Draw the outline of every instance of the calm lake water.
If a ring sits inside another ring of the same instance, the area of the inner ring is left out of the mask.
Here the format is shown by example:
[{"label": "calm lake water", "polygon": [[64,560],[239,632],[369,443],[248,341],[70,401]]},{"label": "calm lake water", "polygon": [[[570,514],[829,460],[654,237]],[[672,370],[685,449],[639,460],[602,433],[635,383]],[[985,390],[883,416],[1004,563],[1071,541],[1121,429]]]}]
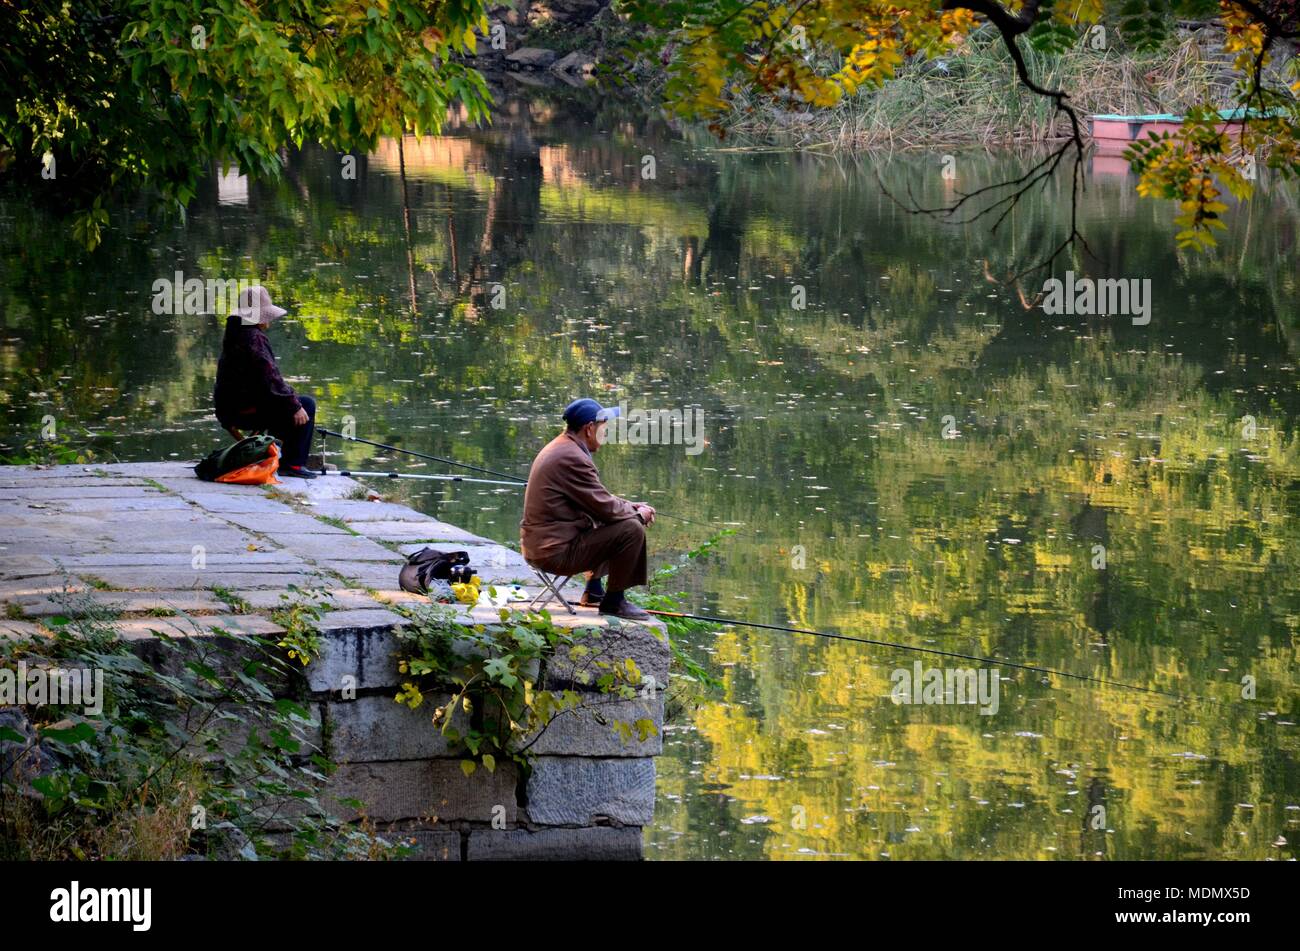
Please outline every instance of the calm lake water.
[{"label": "calm lake water", "polygon": [[[938,154],[842,159],[805,154],[733,152],[601,97],[546,98],[507,102],[495,127],[406,143],[413,242],[407,259],[396,144],[358,160],[351,180],[337,154],[294,154],[282,185],[213,182],[181,226],[120,208],[102,249],[88,256],[20,194],[0,197],[0,438],[9,453],[34,439],[47,413],[109,460],[194,459],[221,441],[209,406],[222,320],[151,313],[152,282],[174,275],[262,280],[291,314],[271,332],[285,375],[320,402],[319,421],[336,429],[351,415],[359,436],[522,473],[575,395],[643,408],[700,410],[706,445],[605,446],[597,460],[611,489],[692,521],[660,520],[651,531],[652,562],[667,563],[728,525],[740,531],[675,583],[688,608],[1061,669],[1199,699],[1183,704],[1149,693],[1000,667],[997,710],[891,702],[892,672],[914,665],[981,666],[885,648],[744,628],[694,638],[686,649],[722,681],[720,689],[679,693],[659,767],[657,817],[646,838],[650,858],[1293,858],[1300,835],[1296,649],[1300,618],[1300,481],[1296,190],[1266,181],[1209,257],[1176,252],[1171,207],[1139,199],[1125,174],[1091,167],[1080,220],[1093,252],[1062,259],[1056,273],[1151,280],[1151,323],[1120,317],[1050,316],[1029,305],[1044,275],[1009,286],[1001,279],[1046,256],[1063,236],[1065,191],[1029,197],[998,234],[910,214],[881,190],[935,204],[1024,167],[1018,156],[957,155],[951,182]],[[516,541],[521,494],[512,488],[408,483],[380,487],[430,513],[503,541]],[[435,473],[354,446],[334,461]]]}]

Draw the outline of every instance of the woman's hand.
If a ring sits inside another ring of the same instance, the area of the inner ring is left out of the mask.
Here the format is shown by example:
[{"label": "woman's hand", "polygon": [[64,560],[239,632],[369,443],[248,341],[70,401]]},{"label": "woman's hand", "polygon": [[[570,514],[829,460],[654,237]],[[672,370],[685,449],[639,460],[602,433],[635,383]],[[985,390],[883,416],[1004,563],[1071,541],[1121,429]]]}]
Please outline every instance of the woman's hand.
[{"label": "woman's hand", "polygon": [[307,425],[309,421],[309,417],[305,409],[300,407],[293,417],[293,422],[295,426],[302,426]]}]

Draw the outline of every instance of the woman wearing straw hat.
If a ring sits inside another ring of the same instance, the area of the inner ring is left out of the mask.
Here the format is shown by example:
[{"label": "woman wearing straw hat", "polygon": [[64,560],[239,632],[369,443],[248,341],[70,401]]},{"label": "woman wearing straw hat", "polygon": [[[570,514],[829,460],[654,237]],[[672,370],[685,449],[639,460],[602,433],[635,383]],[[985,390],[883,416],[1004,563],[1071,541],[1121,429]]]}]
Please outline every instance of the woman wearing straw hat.
[{"label": "woman wearing straw hat", "polygon": [[285,314],[285,310],[272,304],[269,292],[260,285],[244,289],[234,310],[227,320],[214,394],[216,416],[221,425],[236,439],[242,439],[246,431],[266,431],[281,442],[282,454],[278,474],[303,478],[316,477],[305,465],[314,429],[315,402],[311,397],[297,394],[283,379],[266,333],[270,323]]}]

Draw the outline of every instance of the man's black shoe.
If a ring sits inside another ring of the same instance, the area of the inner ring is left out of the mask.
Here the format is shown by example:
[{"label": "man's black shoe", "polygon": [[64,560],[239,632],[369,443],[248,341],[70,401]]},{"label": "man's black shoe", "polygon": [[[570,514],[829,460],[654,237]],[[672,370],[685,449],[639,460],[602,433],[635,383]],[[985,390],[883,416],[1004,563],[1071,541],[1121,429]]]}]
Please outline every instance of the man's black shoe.
[{"label": "man's black shoe", "polygon": [[277,475],[284,476],[307,479],[313,479],[317,477],[317,474],[302,466],[283,466],[278,469]]},{"label": "man's black shoe", "polygon": [[628,600],[620,594],[616,600],[608,596],[600,603],[599,614],[615,616],[624,619],[641,621],[650,619],[651,615],[643,609]]}]

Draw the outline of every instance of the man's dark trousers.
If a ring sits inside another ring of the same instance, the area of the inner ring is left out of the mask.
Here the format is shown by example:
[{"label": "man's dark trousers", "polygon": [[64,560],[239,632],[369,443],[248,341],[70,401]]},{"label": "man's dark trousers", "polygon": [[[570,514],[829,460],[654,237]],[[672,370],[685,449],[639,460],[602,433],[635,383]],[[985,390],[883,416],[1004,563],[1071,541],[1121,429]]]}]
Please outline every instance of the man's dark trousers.
[{"label": "man's dark trousers", "polygon": [[609,591],[622,592],[634,586],[647,584],[647,551],[645,525],[638,518],[633,517],[602,525],[575,538],[563,551],[536,562],[537,566],[550,573],[569,576],[592,570],[596,577],[608,575],[606,586]]}]

